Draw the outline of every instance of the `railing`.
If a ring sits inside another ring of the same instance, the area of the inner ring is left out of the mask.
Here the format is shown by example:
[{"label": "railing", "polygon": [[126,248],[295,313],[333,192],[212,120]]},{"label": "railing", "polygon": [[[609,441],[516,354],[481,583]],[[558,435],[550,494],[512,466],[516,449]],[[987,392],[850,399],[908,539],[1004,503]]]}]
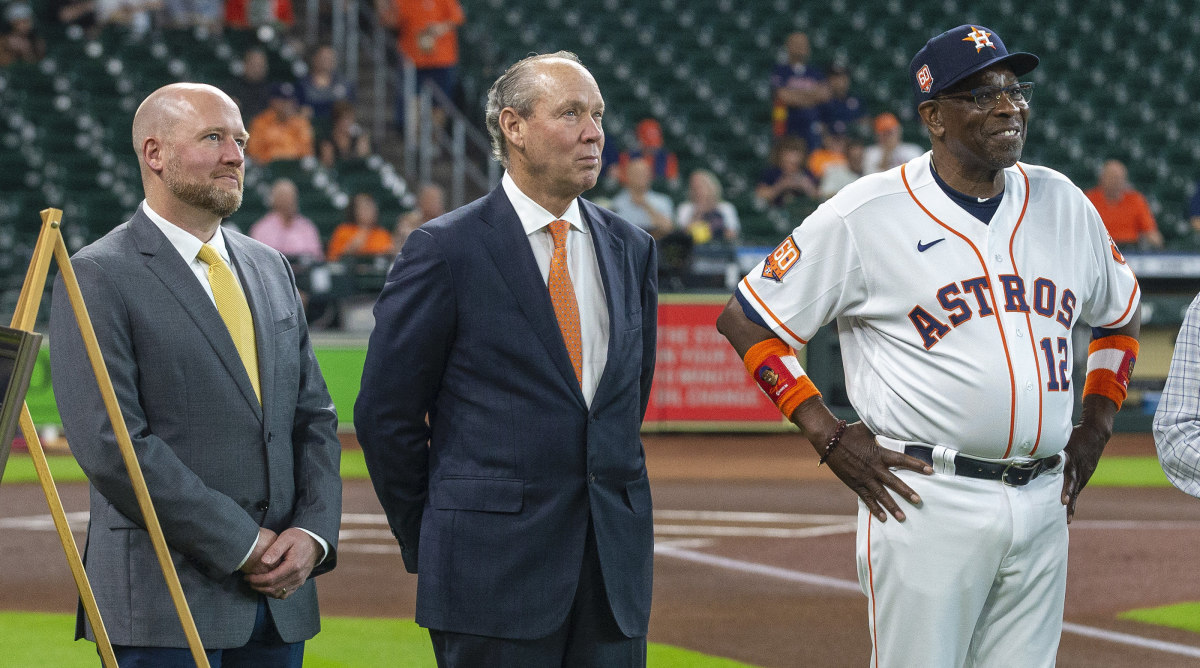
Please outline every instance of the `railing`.
[{"label": "railing", "polygon": [[[450,161],[449,201],[452,207],[462,206],[467,200],[466,186],[468,179],[476,191],[490,191],[500,180],[500,164],[491,158],[490,138],[471,124],[469,120],[436,85],[427,82],[420,90],[416,104],[408,104],[406,130],[416,134],[416,142],[405,140],[406,166],[414,162],[419,182],[430,182],[433,176],[433,161],[437,156],[448,154]],[[434,117],[433,108],[435,104],[444,111],[448,130],[438,127]],[[406,67],[406,72],[415,82],[415,70]]]},{"label": "railing", "polygon": [[[401,53],[397,54],[400,64],[396,70],[389,66],[389,53],[395,51],[391,36],[377,16],[373,2],[358,0],[307,0],[305,20],[306,44],[315,45],[320,38],[320,15],[323,7],[328,7],[330,16],[330,42],[338,56],[339,67],[357,84],[361,67],[366,68],[372,87],[369,115],[373,137],[383,139],[394,97],[389,95],[389,88],[399,93],[405,101],[405,108],[396,112],[404,115],[404,171],[407,178],[422,182],[433,181],[434,161],[446,155],[450,165],[449,203],[456,208],[466,202],[468,184],[476,192],[491,190],[500,179],[500,167],[490,156],[490,141],[442,91],[431,84],[418,89],[415,66]],[[445,127],[439,127],[434,123],[433,110],[434,104],[444,111]]]},{"label": "railing", "polygon": [[360,67],[364,54],[372,92],[369,112],[362,117],[369,120],[373,137],[382,138],[386,132],[389,111],[388,82],[391,75],[387,55],[392,46],[392,40],[376,14],[373,3],[359,0],[307,0],[305,15],[305,43],[310,46],[317,44],[320,37],[320,20],[322,7],[328,7],[330,16],[330,43],[338,56],[339,69],[357,85],[360,81]]}]

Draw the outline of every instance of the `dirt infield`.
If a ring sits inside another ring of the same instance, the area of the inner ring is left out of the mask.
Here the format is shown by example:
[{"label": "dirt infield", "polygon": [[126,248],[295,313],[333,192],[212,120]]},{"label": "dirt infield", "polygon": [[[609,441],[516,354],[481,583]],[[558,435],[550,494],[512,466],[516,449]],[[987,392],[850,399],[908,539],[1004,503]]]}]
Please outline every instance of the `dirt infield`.
[{"label": "dirt infield", "polygon": [[[865,597],[858,591],[853,557],[855,498],[825,469],[817,469],[812,449],[791,435],[717,436],[653,436],[646,439],[656,510],[656,567],[651,639],[763,666],[865,666],[869,656]],[[1200,636],[1116,619],[1118,613],[1132,608],[1200,600],[1200,578],[1194,577],[1197,539],[1200,535],[1200,502],[1172,489],[1109,489],[1087,489],[1081,498],[1072,537],[1065,631],[1059,655],[1059,666],[1188,666],[1200,664]],[[353,481],[346,484],[339,568],[318,580],[324,614],[412,617],[416,578],[402,573],[399,556],[368,482]],[[0,487],[0,609],[71,612],[75,607],[75,594],[38,485],[11,484]],[[87,505],[85,485],[60,485],[66,508],[81,530]],[[1145,436],[1117,438],[1108,454],[1150,454],[1153,447]]]}]

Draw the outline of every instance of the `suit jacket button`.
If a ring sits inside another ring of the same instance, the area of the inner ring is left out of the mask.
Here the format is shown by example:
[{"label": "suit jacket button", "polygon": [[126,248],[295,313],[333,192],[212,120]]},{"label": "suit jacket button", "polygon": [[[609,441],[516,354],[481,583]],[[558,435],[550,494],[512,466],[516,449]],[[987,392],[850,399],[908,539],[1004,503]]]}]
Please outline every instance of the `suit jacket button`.
[{"label": "suit jacket button", "polygon": [[269,508],[269,500],[262,500],[258,502],[256,508],[261,512],[266,512]]},{"label": "suit jacket button", "polygon": [[594,484],[596,480],[596,477],[594,473],[589,473],[588,477],[587,479],[589,484]]}]

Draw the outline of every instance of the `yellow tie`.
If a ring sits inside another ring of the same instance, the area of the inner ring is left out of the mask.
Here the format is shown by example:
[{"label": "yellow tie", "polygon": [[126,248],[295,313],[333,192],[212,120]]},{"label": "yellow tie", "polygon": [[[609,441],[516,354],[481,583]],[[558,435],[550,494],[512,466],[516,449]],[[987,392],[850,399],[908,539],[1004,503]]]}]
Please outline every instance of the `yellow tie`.
[{"label": "yellow tie", "polygon": [[564,220],[556,220],[549,225],[554,245],[554,249],[548,279],[548,286],[554,310],[578,381],[582,384],[582,349],[580,319],[578,307],[572,281],[569,273],[567,261],[566,239],[570,223]]},{"label": "yellow tie", "polygon": [[212,246],[204,244],[197,257],[208,266],[208,278],[217,308],[231,336],[245,367],[256,395],[261,403],[261,395],[255,334],[252,316],[246,299],[232,271]]}]

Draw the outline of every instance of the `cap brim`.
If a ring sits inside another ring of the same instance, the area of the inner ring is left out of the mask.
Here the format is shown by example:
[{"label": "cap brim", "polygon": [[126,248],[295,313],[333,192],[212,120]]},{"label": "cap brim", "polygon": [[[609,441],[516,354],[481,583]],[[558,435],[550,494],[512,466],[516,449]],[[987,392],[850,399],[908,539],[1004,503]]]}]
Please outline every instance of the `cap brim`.
[{"label": "cap brim", "polygon": [[1039,63],[1038,57],[1030,53],[1016,52],[992,61],[988,61],[963,71],[959,76],[931,93],[931,97],[935,96],[941,92],[954,86],[978,72],[999,65],[1006,65],[1011,68],[1015,76],[1021,76],[1035,69]]},{"label": "cap brim", "polygon": [[1022,52],[1018,52],[996,62],[1002,62],[1008,64],[1012,69],[1016,76],[1021,76],[1031,71],[1037,67],[1040,61],[1038,57],[1030,53]]}]

